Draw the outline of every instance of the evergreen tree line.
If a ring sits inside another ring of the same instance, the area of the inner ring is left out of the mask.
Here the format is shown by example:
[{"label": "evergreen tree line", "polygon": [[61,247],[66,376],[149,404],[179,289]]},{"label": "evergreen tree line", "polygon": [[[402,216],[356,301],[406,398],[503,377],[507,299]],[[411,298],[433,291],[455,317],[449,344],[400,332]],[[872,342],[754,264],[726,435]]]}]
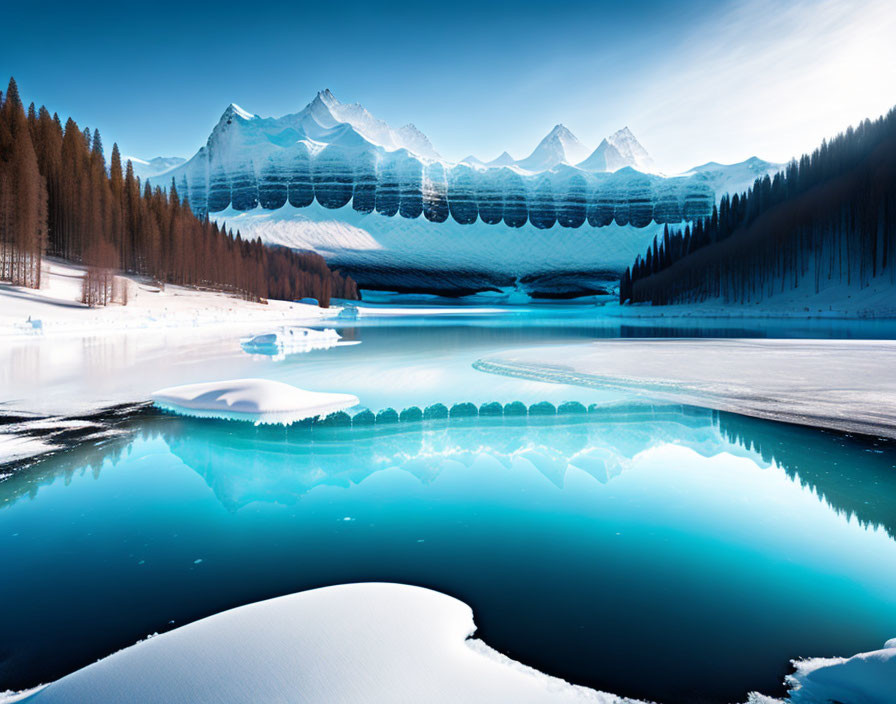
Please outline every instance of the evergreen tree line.
[{"label": "evergreen tree line", "polygon": [[88,265],[84,285],[84,303],[103,306],[114,298],[114,270],[146,276],[160,282],[234,293],[248,300],[314,298],[327,307],[331,297],[358,299],[356,282],[329,269],[320,255],[263,245],[260,239],[248,240],[204,218],[197,218],[173,182],[167,192],[140,183],[129,160],[123,170],[117,143],[107,166],[99,130],[80,129],[70,117],[63,128],[59,117],[31,104],[26,114],[13,78],[5,95],[0,91],[0,279],[36,289],[41,284],[41,257],[45,253]]},{"label": "evergreen tree line", "polygon": [[747,193],[725,195],[709,217],[696,220],[682,230],[665,227],[662,239],[657,238],[623,275],[620,285],[620,301],[649,302],[657,305],[718,299],[732,303],[757,302],[799,286],[816,293],[835,283],[862,290],[880,276],[891,285],[896,284],[896,108],[876,121],[867,120],[793,162],[772,178],[757,179]]}]

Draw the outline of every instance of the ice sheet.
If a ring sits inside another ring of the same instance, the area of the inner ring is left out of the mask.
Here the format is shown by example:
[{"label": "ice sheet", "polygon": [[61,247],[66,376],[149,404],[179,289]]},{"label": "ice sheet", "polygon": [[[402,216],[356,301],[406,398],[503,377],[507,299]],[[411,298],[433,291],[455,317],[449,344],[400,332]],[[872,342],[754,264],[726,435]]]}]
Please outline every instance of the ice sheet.
[{"label": "ice sheet", "polygon": [[478,370],[524,378],[605,389],[623,389],[642,396],[734,412],[757,417],[887,437],[896,437],[896,342],[883,340],[756,340],[628,339],[518,350],[485,357],[474,363]]}]

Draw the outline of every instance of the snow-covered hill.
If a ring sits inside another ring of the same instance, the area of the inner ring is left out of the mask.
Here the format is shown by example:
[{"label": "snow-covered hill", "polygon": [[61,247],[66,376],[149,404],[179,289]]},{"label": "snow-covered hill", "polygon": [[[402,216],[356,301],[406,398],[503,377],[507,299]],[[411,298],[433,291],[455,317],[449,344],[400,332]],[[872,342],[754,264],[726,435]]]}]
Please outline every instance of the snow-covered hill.
[{"label": "snow-covered hill", "polygon": [[[537,274],[582,279],[596,274],[616,276],[663,223],[676,224],[709,215],[723,188],[745,188],[754,177],[777,171],[778,165],[765,162],[697,169],[680,176],[666,177],[656,173],[652,158],[627,127],[609,136],[593,152],[562,125],[555,126],[526,159],[516,161],[506,152],[488,164],[472,156],[457,164],[442,159],[426,137],[411,124],[395,129],[360,106],[340,103],[329,90],[320,92],[302,111],[279,118],[263,118],[230,104],[204,145],[191,160],[149,179],[165,188],[173,178],[195,211],[235,225],[233,215],[241,213],[240,229],[267,242],[315,242],[313,248],[331,258],[367,287],[417,288],[418,284],[395,285],[397,272],[418,267],[420,256],[427,262],[416,278],[439,280],[431,289],[480,289]],[[371,248],[339,247],[344,231],[361,228]],[[577,257],[566,257],[573,247],[584,247]],[[562,271],[551,264],[559,258],[566,262]],[[524,254],[525,266],[510,265]],[[421,252],[423,240],[431,251]]]},{"label": "snow-covered hill", "polygon": [[132,163],[134,174],[142,180],[164,173],[186,162],[186,159],[179,157],[156,157],[149,160],[145,160],[132,156],[124,156],[122,159],[123,166],[129,159]]}]

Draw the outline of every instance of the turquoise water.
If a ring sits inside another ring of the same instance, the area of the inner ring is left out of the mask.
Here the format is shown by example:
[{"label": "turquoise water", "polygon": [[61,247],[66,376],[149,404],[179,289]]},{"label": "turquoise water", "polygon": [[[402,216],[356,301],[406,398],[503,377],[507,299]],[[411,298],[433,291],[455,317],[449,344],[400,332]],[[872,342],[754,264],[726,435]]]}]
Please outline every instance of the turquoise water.
[{"label": "turquoise water", "polygon": [[397,324],[356,325],[343,332],[362,344],[290,357],[279,363],[244,357],[259,372],[308,387],[353,391],[372,409],[456,402],[571,400],[609,404],[596,414],[547,418],[476,418],[361,428],[281,429],[162,416],[136,417],[126,438],[53,457],[0,481],[0,555],[6,568],[0,583],[0,690],[47,682],[144,637],[240,604],[323,585],[370,580],[419,584],[456,596],[472,606],[481,637],[497,650],[536,668],[600,690],[661,701],[742,701],[749,690],[778,694],[791,657],[847,654],[876,648],[896,634],[896,450],[894,444],[676,406],[644,404],[586,389],[521,381],[477,373],[468,364],[487,350],[588,337],[594,330],[577,323],[413,325],[404,320]]}]

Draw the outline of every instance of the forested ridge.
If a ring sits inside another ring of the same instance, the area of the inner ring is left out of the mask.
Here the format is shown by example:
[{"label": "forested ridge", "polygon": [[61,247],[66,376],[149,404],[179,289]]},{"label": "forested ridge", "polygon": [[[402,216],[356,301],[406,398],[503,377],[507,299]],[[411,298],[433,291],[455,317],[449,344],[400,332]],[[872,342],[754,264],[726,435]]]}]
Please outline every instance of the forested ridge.
[{"label": "forested ridge", "polygon": [[790,163],[781,173],[757,180],[747,193],[725,195],[709,217],[698,219],[683,229],[669,229],[624,273],[620,286],[620,302],[650,302],[656,305],[694,302],[715,299],[728,303],[757,302],[798,287],[814,294],[835,283],[861,290],[877,280],[896,286],[896,108],[876,121],[867,120],[824,143],[812,153]]},{"label": "forested ridge", "polygon": [[259,239],[246,241],[205,218],[197,218],[173,182],[166,193],[136,179],[130,160],[123,169],[117,143],[107,164],[99,131],[80,128],[70,117],[63,126],[58,116],[31,104],[26,113],[13,78],[5,94],[0,91],[0,279],[22,286],[40,288],[42,257],[46,253],[88,266],[83,301],[93,306],[109,303],[114,295],[114,271],[142,275],[163,283],[206,288],[236,294],[249,300],[316,298],[326,307],[331,297],[357,299],[357,287],[351,279],[329,269],[321,255],[265,246]]}]

